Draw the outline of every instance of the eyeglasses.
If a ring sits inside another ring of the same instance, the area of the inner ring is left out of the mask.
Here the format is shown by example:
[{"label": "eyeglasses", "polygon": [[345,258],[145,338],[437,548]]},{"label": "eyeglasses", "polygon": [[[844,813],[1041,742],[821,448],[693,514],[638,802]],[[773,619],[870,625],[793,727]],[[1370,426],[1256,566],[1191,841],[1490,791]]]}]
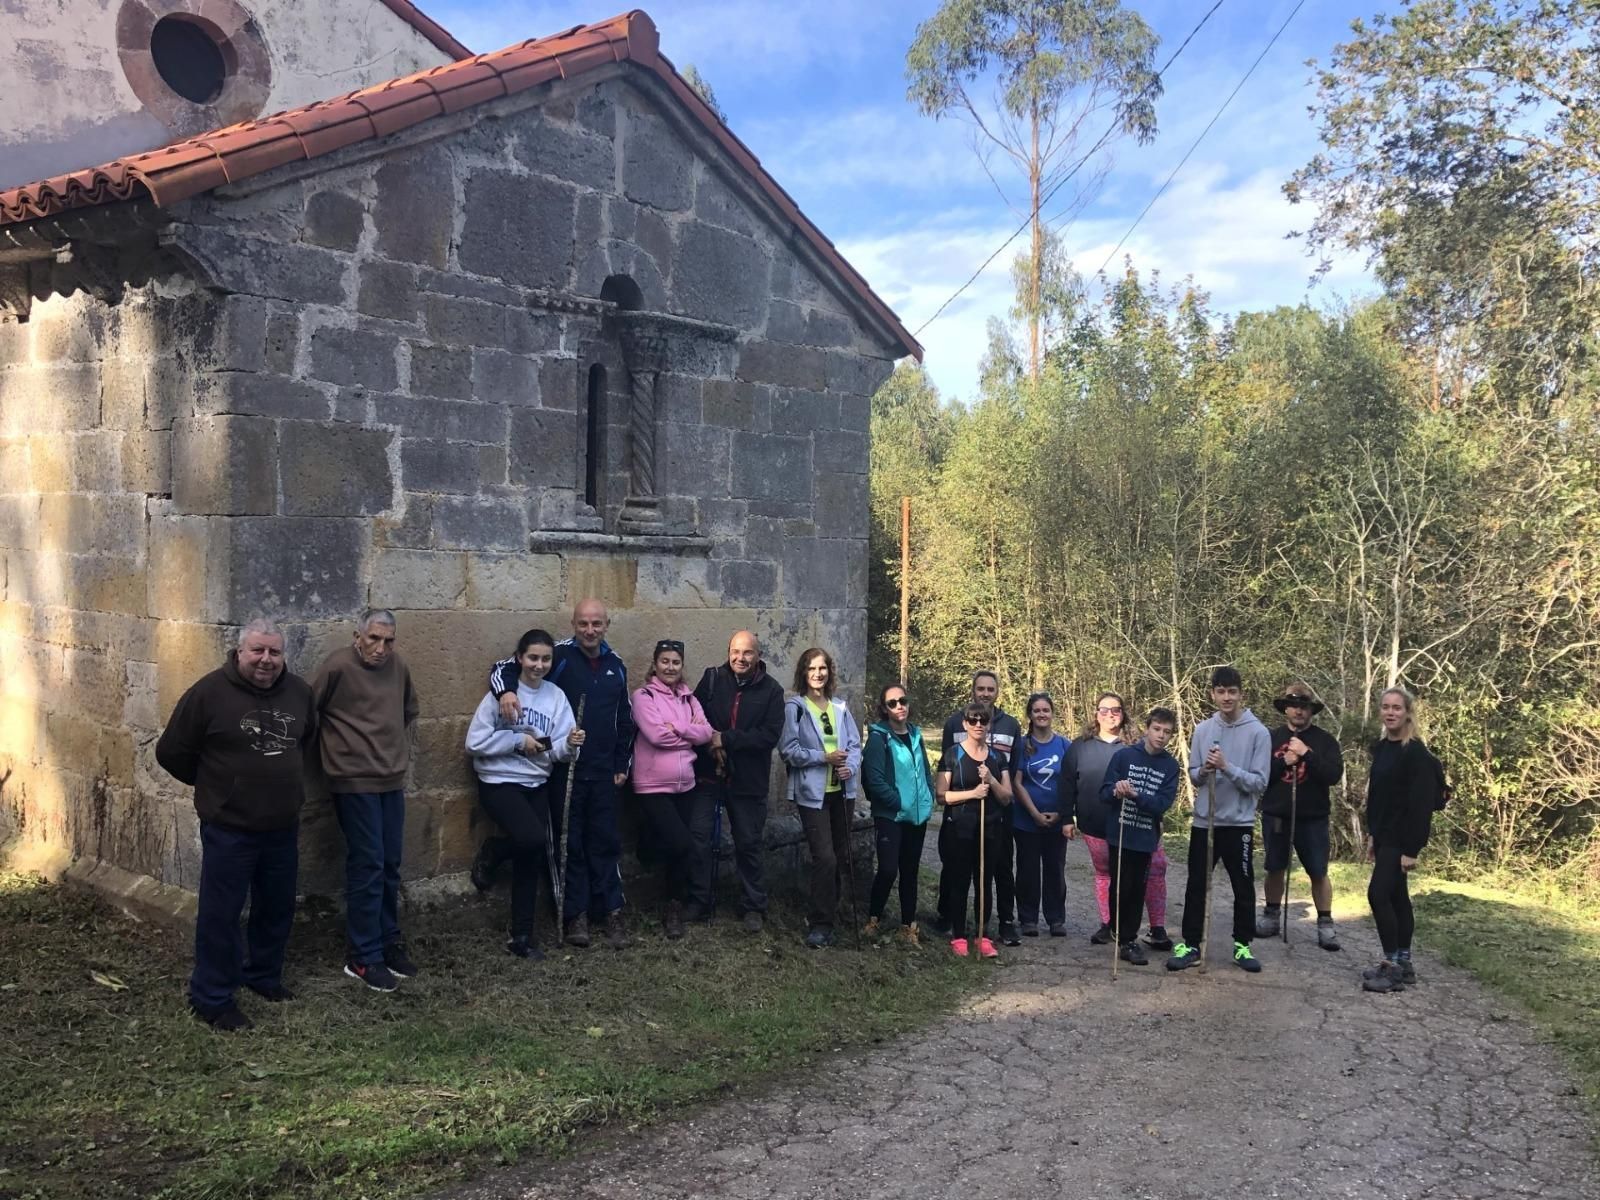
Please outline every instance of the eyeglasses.
[{"label": "eyeglasses", "polygon": [[909,699],[904,696],[887,698],[884,702],[886,708],[909,708]]},{"label": "eyeglasses", "polygon": [[819,722],[824,735],[831,738],[834,734],[834,731],[828,710],[824,710],[819,713]]},{"label": "eyeglasses", "polygon": [[1124,710],[1120,707],[1109,707],[1103,706],[1097,708],[1096,713],[1103,715],[1120,715]]},{"label": "eyeglasses", "polygon": [[963,720],[967,723],[982,726],[987,726],[990,722],[989,716],[985,715],[966,715]]}]

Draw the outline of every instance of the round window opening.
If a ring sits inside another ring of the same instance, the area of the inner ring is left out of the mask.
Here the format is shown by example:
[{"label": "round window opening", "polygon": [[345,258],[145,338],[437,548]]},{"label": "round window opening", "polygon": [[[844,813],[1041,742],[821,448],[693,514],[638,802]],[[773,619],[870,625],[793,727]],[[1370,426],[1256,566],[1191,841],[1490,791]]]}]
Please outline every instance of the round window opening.
[{"label": "round window opening", "polygon": [[229,74],[229,63],[223,47],[207,28],[199,22],[181,15],[171,15],[158,20],[151,31],[150,53],[161,79],[177,94],[195,104],[210,104],[219,97]]}]

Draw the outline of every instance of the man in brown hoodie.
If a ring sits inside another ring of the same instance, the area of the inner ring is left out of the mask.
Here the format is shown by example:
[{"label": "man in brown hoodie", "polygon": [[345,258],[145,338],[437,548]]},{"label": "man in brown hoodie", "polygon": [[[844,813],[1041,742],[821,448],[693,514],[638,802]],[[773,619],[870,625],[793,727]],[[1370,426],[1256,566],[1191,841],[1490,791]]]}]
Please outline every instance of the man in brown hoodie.
[{"label": "man in brown hoodie", "polygon": [[[170,775],[194,788],[194,803],[200,819],[202,854],[195,936],[195,966],[189,982],[189,1007],[197,1017],[219,1030],[236,1031],[252,1026],[234,1001],[240,982],[270,1002],[293,999],[282,983],[282,969],[295,906],[299,814],[304,800],[303,757],[316,735],[317,716],[306,681],[286,670],[283,634],[265,619],[247,623],[223,666],[199,679],[179,700],[156,746],[157,761]],[[251,911],[243,939],[238,923],[248,897]]]},{"label": "man in brown hoodie", "polygon": [[399,929],[398,906],[405,808],[404,783],[410,763],[410,727],[418,716],[418,703],[408,669],[395,651],[397,620],[389,610],[370,610],[361,616],[351,645],[333,652],[321,663],[311,683],[320,722],[321,762],[330,783],[336,812],[347,842],[346,885],[348,951],[345,974],[380,992],[394,991],[398,979],[414,976],[418,969],[409,957]]}]

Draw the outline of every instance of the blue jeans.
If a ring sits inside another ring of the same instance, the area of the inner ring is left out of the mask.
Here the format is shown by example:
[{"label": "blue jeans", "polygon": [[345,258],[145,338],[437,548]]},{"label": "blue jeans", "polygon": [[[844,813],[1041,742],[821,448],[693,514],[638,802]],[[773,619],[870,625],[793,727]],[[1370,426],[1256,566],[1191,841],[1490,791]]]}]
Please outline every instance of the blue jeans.
[{"label": "blue jeans", "polygon": [[[239,983],[264,988],[281,984],[283,963],[294,912],[298,862],[298,827],[261,833],[241,830],[201,821],[202,858],[195,935],[195,963],[189,984],[189,999],[194,1008],[209,1015],[232,1004]],[[251,912],[242,937],[239,922],[248,897]]]},{"label": "blue jeans", "polygon": [[347,933],[351,961],[358,964],[383,963],[385,947],[400,940],[398,907],[405,807],[403,790],[376,793],[334,793],[333,801],[347,844],[346,877]]},{"label": "blue jeans", "polygon": [[[620,870],[621,851],[620,812],[617,790],[610,776],[590,778],[580,775],[574,779],[566,840],[566,867],[563,921],[569,921],[582,914],[599,920],[624,905]],[[560,772],[553,780],[550,802],[559,826],[566,778]]]}]

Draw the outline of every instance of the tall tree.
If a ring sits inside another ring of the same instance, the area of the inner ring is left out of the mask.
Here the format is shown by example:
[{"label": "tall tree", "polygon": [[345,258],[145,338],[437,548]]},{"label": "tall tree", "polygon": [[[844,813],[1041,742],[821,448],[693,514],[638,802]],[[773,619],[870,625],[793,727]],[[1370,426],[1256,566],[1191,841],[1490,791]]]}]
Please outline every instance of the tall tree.
[{"label": "tall tree", "polygon": [[[1161,83],[1151,66],[1158,39],[1141,17],[1124,9],[1116,0],[945,0],[934,16],[920,26],[907,55],[908,94],[926,116],[962,118],[972,126],[975,150],[1001,197],[1016,211],[1025,212],[1032,229],[1023,303],[1029,330],[1029,377],[1038,380],[1044,353],[1041,325],[1046,298],[1047,229],[1042,207],[1077,168],[1076,151],[1087,146],[1085,159],[1096,153],[1099,122],[1109,114],[1116,132],[1147,143],[1156,133],[1155,103]],[[1012,200],[991,166],[997,153],[1025,178],[1029,200],[1025,208]],[[1063,206],[1073,211],[1090,197],[1103,168],[1083,176]]]}]

